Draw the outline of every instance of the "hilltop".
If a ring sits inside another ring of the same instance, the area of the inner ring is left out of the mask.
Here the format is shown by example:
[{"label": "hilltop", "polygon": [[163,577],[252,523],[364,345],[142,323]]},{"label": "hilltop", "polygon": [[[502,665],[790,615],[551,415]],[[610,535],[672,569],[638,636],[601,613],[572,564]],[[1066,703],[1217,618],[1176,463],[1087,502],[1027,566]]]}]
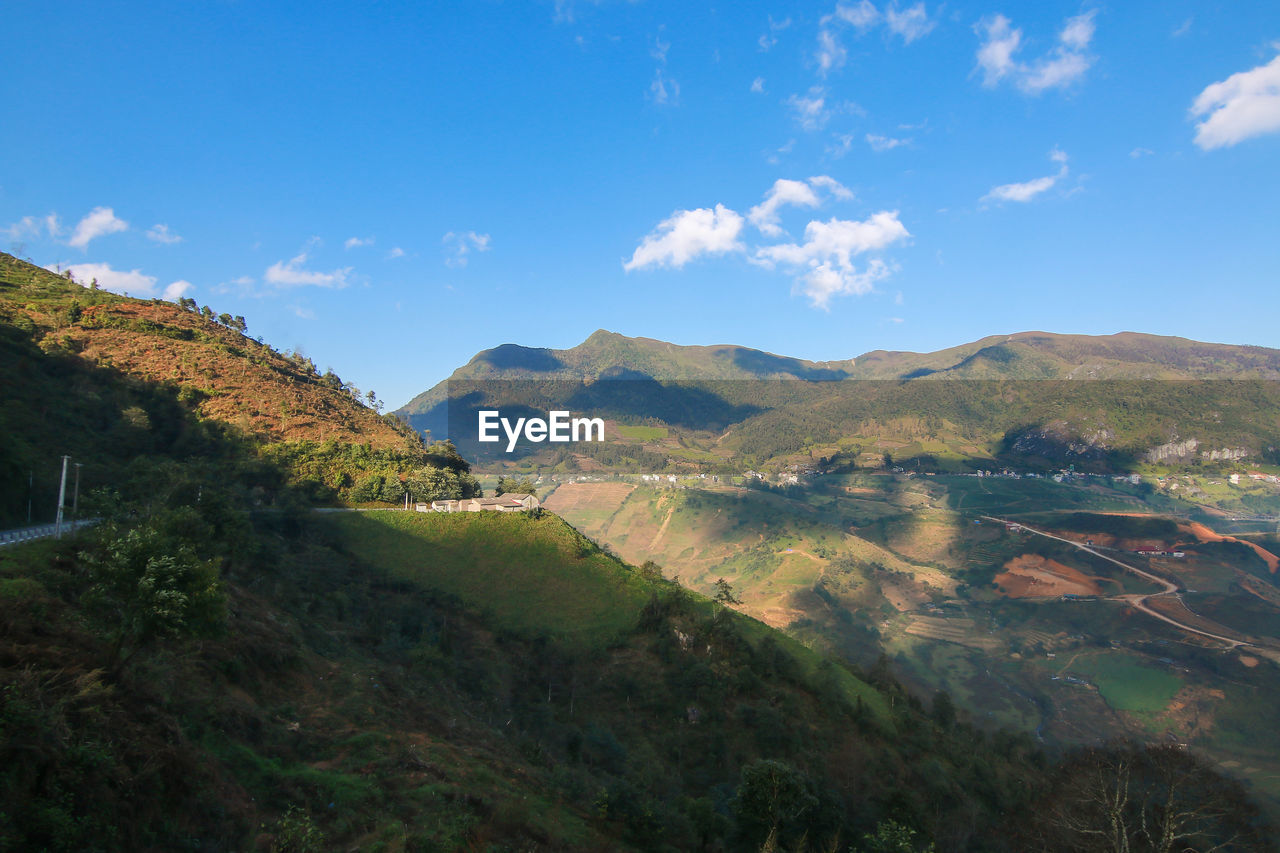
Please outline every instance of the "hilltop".
[{"label": "hilltop", "polygon": [[[501,406],[572,409],[613,420],[610,448],[577,447],[578,464],[622,470],[660,470],[671,466],[740,473],[744,468],[811,464],[814,459],[873,462],[889,450],[895,459],[973,468],[1009,465],[1041,469],[1081,465],[1097,470],[1130,471],[1138,464],[1186,465],[1204,461],[1276,461],[1277,426],[1267,413],[1280,403],[1280,350],[1132,333],[1096,337],[1032,332],[986,338],[935,353],[871,352],[846,361],[810,363],[737,346],[687,347],[600,331],[569,350],[530,349],[509,344],[482,353],[395,413],[418,429],[455,438],[482,465],[512,459],[474,442],[474,409]],[[534,463],[545,468],[563,464],[568,457],[543,450]],[[657,431],[658,440],[636,441],[638,427]]]},{"label": "hilltop", "polygon": [[107,366],[137,378],[181,387],[200,415],[241,429],[246,434],[276,441],[326,441],[369,444],[375,450],[410,450],[414,441],[351,394],[351,388],[333,374],[322,376],[305,356],[282,353],[248,335],[242,319],[200,310],[157,299],[144,300],[117,295],[93,287],[91,282],[77,282],[0,252],[0,320],[29,332],[43,351],[73,354],[89,364]]},{"label": "hilltop", "polygon": [[286,481],[325,499],[400,501],[408,485],[422,497],[429,497],[432,471],[444,471],[439,497],[452,497],[456,491],[474,492],[467,465],[450,447],[425,448],[421,438],[396,418],[379,414],[359,391],[332,372],[321,374],[310,360],[296,353],[286,354],[246,335],[247,322],[185,300],[180,304],[118,296],[0,253],[0,429],[8,440],[0,448],[0,526],[15,526],[26,521],[49,521],[57,496],[60,457],[67,454],[83,466],[84,491],[122,487],[130,464],[232,454],[243,460],[278,460],[286,465],[256,485],[260,500],[270,501]]}]

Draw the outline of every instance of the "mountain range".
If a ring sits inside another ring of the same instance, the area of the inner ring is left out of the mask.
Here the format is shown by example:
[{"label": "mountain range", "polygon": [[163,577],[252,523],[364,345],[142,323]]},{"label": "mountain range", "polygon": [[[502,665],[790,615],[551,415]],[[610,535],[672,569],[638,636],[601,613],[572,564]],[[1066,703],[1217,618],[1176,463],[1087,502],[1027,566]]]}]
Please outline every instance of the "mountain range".
[{"label": "mountain range", "polygon": [[600,330],[576,347],[560,351],[507,344],[485,351],[395,412],[419,430],[461,442],[481,458],[488,448],[466,443],[476,406],[564,407],[612,418],[622,424],[653,424],[715,435],[714,447],[703,447],[725,461],[761,465],[799,452],[827,456],[878,443],[937,445],[948,455],[983,465],[1032,457],[1049,466],[1070,462],[1106,462],[1105,467],[1127,469],[1140,460],[1187,462],[1202,458],[1266,458],[1280,441],[1272,413],[1279,404],[1280,350],[1127,332],[1102,337],[1032,332],[995,336],[931,353],[873,351],[844,361],[812,362],[738,346],[682,346],[646,338],[633,338]]}]

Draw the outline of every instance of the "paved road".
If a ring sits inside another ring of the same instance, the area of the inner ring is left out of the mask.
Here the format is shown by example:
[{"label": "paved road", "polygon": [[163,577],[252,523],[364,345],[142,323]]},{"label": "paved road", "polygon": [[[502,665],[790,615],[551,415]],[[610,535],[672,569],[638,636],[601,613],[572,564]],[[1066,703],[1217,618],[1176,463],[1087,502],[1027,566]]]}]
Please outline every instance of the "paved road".
[{"label": "paved road", "polygon": [[[56,534],[56,527],[54,523],[14,529],[0,532],[0,547],[52,537]],[[64,521],[62,526],[64,535],[96,523],[96,519],[88,519],[72,522]]]},{"label": "paved road", "polygon": [[1147,599],[1160,596],[1177,595],[1178,586],[1165,579],[1102,553],[1085,544],[1030,527],[1023,523],[989,516],[981,516],[984,519],[1005,524],[1017,524],[1028,532],[1069,544],[1092,555],[1112,563],[1147,580],[1163,588],[1161,592],[1148,594],[1130,594],[1114,596],[1109,599],[1124,601],[1139,611],[1187,632],[1214,639],[1227,644],[1229,648],[1253,645],[1247,641],[1210,633],[1180,622],[1147,606]]}]

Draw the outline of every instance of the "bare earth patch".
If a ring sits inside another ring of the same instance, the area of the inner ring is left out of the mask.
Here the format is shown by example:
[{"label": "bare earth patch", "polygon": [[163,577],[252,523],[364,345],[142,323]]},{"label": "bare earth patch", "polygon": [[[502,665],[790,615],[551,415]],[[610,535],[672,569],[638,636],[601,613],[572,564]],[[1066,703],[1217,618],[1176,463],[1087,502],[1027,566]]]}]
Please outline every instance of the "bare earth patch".
[{"label": "bare earth patch", "polygon": [[1033,554],[1023,554],[1005,564],[1006,571],[994,579],[1003,594],[1012,598],[1058,597],[1065,594],[1084,595],[1098,595],[1103,593],[1097,580],[1057,561]]}]

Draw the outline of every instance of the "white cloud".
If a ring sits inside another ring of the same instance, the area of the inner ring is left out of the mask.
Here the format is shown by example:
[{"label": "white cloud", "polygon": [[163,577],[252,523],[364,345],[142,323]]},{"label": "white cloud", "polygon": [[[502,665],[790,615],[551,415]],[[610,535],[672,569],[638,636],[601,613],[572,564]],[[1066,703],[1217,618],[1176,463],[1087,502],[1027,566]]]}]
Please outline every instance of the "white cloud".
[{"label": "white cloud", "polygon": [[1193,17],[1189,17],[1177,28],[1171,32],[1171,37],[1178,38],[1185,35],[1191,31],[1194,19]]},{"label": "white cloud", "polygon": [[806,182],[784,179],[778,179],[767,193],[764,201],[748,210],[747,220],[764,234],[770,236],[780,235],[784,231],[778,224],[778,209],[785,205],[793,205],[803,207],[816,207],[819,203],[819,198],[812,188]]},{"label": "white cloud", "polygon": [[344,243],[344,249],[349,250],[355,248],[365,247],[373,245],[375,241],[375,237],[358,238],[360,237],[350,237]]},{"label": "white cloud", "polygon": [[77,282],[88,288],[95,279],[102,289],[117,293],[127,293],[133,296],[144,297],[155,296],[157,278],[142,273],[137,269],[126,271],[112,269],[108,263],[81,263],[67,266],[63,268],[70,271]]},{"label": "white cloud", "polygon": [[890,33],[898,35],[908,44],[930,32],[935,26],[935,22],[929,18],[924,2],[919,2],[904,10],[900,10],[896,1],[885,7],[883,13],[869,0],[862,0],[855,4],[838,3],[834,12],[821,18],[818,36],[818,47],[814,55],[820,75],[825,77],[828,73],[844,66],[847,60],[847,52],[841,40],[841,31],[846,25],[855,28],[860,36],[883,21]]},{"label": "white cloud", "polygon": [[825,77],[830,71],[842,68],[847,59],[847,52],[843,45],[834,31],[824,28],[819,31],[818,38],[818,47],[815,56],[818,66],[819,74]]},{"label": "white cloud", "polygon": [[[873,3],[868,0],[861,0],[856,4],[848,4],[838,3],[833,17],[851,25],[861,31],[865,31],[880,21],[880,14]],[[824,23],[830,19],[825,17]]]},{"label": "white cloud", "polygon": [[453,267],[463,267],[467,265],[471,252],[484,252],[490,249],[491,236],[487,233],[481,234],[474,231],[456,232],[445,233],[442,243],[450,254],[445,261],[446,265]]},{"label": "white cloud", "polygon": [[793,111],[795,119],[803,129],[810,132],[820,130],[831,117],[831,110],[827,107],[825,89],[815,85],[804,95],[793,94],[787,99],[786,103]]},{"label": "white cloud", "polygon": [[194,289],[194,285],[190,282],[185,280],[178,280],[171,283],[165,287],[162,294],[162,298],[171,301],[175,301],[183,297]]},{"label": "white cloud", "polygon": [[714,209],[705,208],[678,211],[662,222],[644,239],[624,266],[626,271],[654,266],[667,266],[678,268],[697,257],[706,254],[721,254],[744,249],[738,240],[744,221],[741,215],[719,203]]},{"label": "white cloud", "polygon": [[679,105],[680,88],[678,81],[665,76],[662,69],[658,68],[649,88],[648,98],[657,105]]},{"label": "white cloud", "polygon": [[875,152],[884,152],[910,143],[911,139],[902,139],[867,133],[865,137],[867,143]]},{"label": "white cloud", "polygon": [[1196,99],[1190,110],[1191,117],[1203,117],[1196,127],[1195,144],[1204,150],[1231,146],[1250,138],[1280,130],[1280,55],[1270,62],[1247,71],[1236,73],[1224,80],[1207,86]]},{"label": "white cloud", "polygon": [[854,193],[838,181],[826,175],[809,177],[808,183],[816,189],[822,188],[839,200],[852,200],[854,197]]},{"label": "white cloud", "polygon": [[773,34],[786,29],[791,26],[792,20],[790,16],[779,22],[775,22],[771,16],[769,16],[769,32],[761,35],[758,40],[759,48],[761,52],[767,52],[778,43],[778,39]]},{"label": "white cloud", "polygon": [[861,270],[853,262],[854,256],[883,249],[910,238],[910,234],[899,219],[897,211],[881,211],[862,221],[832,219],[825,222],[811,221],[806,227],[804,244],[782,244],[758,248],[753,257],[754,262],[771,269],[778,265],[786,266],[797,276],[796,285],[807,295],[814,306],[826,309],[832,296],[843,294],[863,294],[870,291],[875,282],[888,276],[893,269],[880,258],[873,259]]},{"label": "white cloud", "polygon": [[89,242],[98,237],[127,230],[129,224],[115,216],[112,208],[99,206],[95,208],[78,223],[68,244],[75,248],[86,249]]},{"label": "white cloud", "polygon": [[255,283],[255,279],[250,276],[240,276],[230,281],[229,283],[241,286],[251,285]]},{"label": "white cloud", "polygon": [[387,253],[387,259],[397,259],[405,256],[405,251],[400,247],[394,247]]},{"label": "white cloud", "polygon": [[1028,202],[1053,187],[1068,174],[1067,155],[1056,147],[1049,154],[1051,161],[1061,164],[1057,174],[1038,178],[1024,182],[1007,184],[994,187],[980,200],[994,202]]},{"label": "white cloud", "polygon": [[52,212],[43,217],[25,216],[20,220],[6,227],[3,232],[12,240],[18,240],[28,238],[39,238],[43,236],[54,238],[61,234],[61,224],[57,214]]},{"label": "white cloud", "polygon": [[1144,147],[1136,147],[1129,154],[1130,157],[1136,159],[1141,157],[1154,155],[1155,151]]},{"label": "white cloud", "polygon": [[985,31],[985,40],[979,48],[977,55],[978,64],[984,71],[984,86],[993,86],[1006,76],[1015,70],[1017,66],[1013,57],[1020,47],[1022,35],[1021,30],[1011,27],[1011,21],[1003,15],[998,14],[991,18],[980,22],[974,30]]},{"label": "white cloud", "polygon": [[788,205],[813,208],[819,206],[821,199],[817,191],[822,189],[838,199],[847,200],[853,198],[853,193],[833,178],[824,175],[810,178],[807,182],[785,179],[778,179],[766,194],[764,201],[749,210],[747,216],[748,221],[766,236],[778,236],[784,232],[780,226],[778,212],[781,207]]},{"label": "white cloud", "polygon": [[851,132],[850,134],[842,134],[833,136],[833,142],[825,147],[825,153],[834,159],[839,159],[848,154],[852,147],[854,136]]},{"label": "white cloud", "polygon": [[750,92],[758,94],[763,94],[765,90],[764,85],[765,82],[763,77],[756,77],[753,81],[750,87]]},{"label": "white cloud", "polygon": [[983,71],[983,86],[993,87],[1008,77],[1024,92],[1038,94],[1050,88],[1065,88],[1082,77],[1095,60],[1087,51],[1096,30],[1094,19],[1096,12],[1092,10],[1067,20],[1058,35],[1057,44],[1039,59],[1029,63],[1019,61],[1016,55],[1022,47],[1022,30],[1013,27],[1009,18],[999,14],[981,21],[974,29],[984,38],[976,54],[979,68]]},{"label": "white cloud", "polygon": [[167,224],[156,224],[147,231],[145,236],[152,241],[164,244],[174,244],[182,242],[184,238],[171,232]]},{"label": "white cloud", "polygon": [[890,31],[902,37],[905,43],[909,44],[913,41],[929,33],[935,27],[935,22],[929,19],[923,2],[919,2],[904,11],[899,12],[895,4],[887,8],[885,12],[886,25]]},{"label": "white cloud", "polygon": [[265,282],[286,287],[311,285],[330,288],[342,288],[346,286],[353,267],[338,268],[329,272],[312,271],[302,268],[308,257],[307,253],[303,252],[286,262],[277,261],[266,270],[263,277]]}]

